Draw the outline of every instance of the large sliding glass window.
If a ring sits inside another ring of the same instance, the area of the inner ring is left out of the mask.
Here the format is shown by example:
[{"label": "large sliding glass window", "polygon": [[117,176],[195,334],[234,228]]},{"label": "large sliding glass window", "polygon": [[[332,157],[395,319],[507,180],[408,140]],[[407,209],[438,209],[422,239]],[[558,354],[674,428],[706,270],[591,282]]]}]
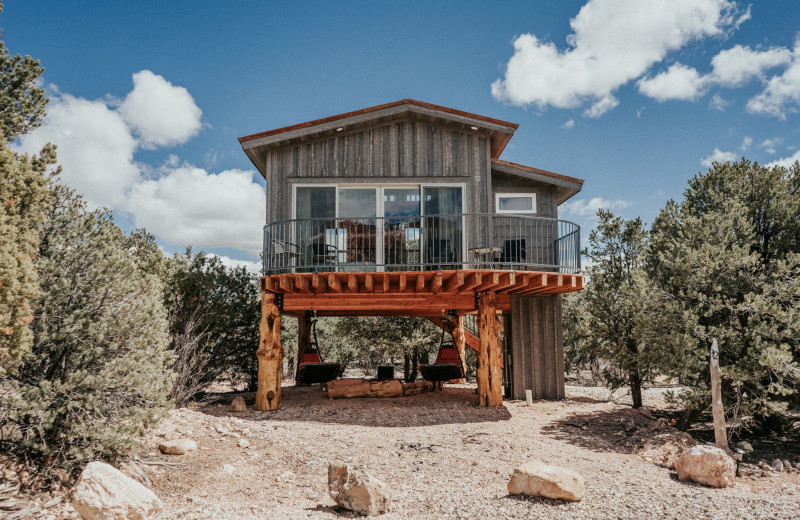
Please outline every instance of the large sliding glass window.
[{"label": "large sliding glass window", "polygon": [[462,187],[445,187],[425,186],[423,190],[426,238],[426,263],[438,267],[460,263],[462,258],[463,238],[463,219],[460,215],[462,211]]},{"label": "large sliding glass window", "polygon": [[357,186],[296,186],[295,216],[299,221],[296,228],[297,243],[305,252],[305,265],[350,265],[349,270],[375,269],[375,265],[385,265],[386,269],[403,270],[417,269],[424,264],[434,267],[461,263],[463,255],[463,187],[434,185],[361,185]]}]

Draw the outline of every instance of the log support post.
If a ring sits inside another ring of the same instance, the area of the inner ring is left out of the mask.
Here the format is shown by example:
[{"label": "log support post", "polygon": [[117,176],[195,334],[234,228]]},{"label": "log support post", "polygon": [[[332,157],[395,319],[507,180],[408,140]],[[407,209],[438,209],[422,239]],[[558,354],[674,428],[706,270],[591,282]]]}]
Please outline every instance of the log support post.
[{"label": "log support post", "polygon": [[256,410],[264,411],[269,410],[277,410],[281,408],[281,372],[283,361],[283,349],[280,338],[280,324],[281,320],[280,311],[275,301],[276,297],[273,293],[262,292],[261,299],[260,342],[257,352],[258,364],[258,384],[256,398]]},{"label": "log support post", "polygon": [[[459,358],[461,361],[462,371],[466,376],[467,370],[465,347],[466,341],[463,316],[459,315],[453,318],[453,327],[452,331],[455,347],[458,351]],[[467,379],[455,379],[449,382],[452,383],[465,383]]]},{"label": "log support post", "polygon": [[306,312],[305,315],[297,318],[298,329],[297,336],[297,357],[296,366],[293,367],[296,385],[300,384],[297,378],[299,365],[302,360],[302,357],[311,343],[311,335],[312,331],[311,327],[313,312]]},{"label": "log support post", "polygon": [[496,296],[494,292],[483,292],[478,294],[478,321],[480,344],[478,356],[477,379],[479,406],[488,407],[502,406],[502,354],[496,308]]}]

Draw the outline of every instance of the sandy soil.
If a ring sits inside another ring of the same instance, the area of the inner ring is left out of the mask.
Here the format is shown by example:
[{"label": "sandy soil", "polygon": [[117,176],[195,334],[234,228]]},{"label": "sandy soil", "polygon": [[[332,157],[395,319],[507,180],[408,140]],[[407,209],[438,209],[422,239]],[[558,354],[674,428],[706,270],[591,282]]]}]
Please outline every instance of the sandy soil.
[{"label": "sandy soil", "polygon": [[[507,401],[501,409],[476,408],[474,386],[447,386],[444,392],[393,399],[330,400],[316,388],[284,387],[284,409],[277,412],[253,412],[251,395],[244,394],[250,407],[246,413],[232,413],[226,404],[174,411],[152,436],[149,444],[154,448],[160,440],[184,435],[195,440],[201,449],[183,456],[165,456],[152,449],[138,454],[141,460],[180,462],[181,466],[144,465],[166,507],[160,518],[333,518],[357,516],[337,508],[327,492],[327,466],[330,461],[359,464],[390,485],[395,494],[391,511],[381,518],[659,518],[800,518],[800,478],[795,474],[739,479],[735,487],[719,490],[680,482],[668,467],[674,455],[693,442],[690,437],[625,406],[608,402],[608,391],[598,388],[568,387],[568,400],[560,402],[535,402],[531,408],[518,401]],[[530,458],[578,470],[587,480],[587,495],[581,503],[572,503],[508,496],[506,486],[514,468]],[[653,388],[646,393],[646,405],[663,408],[663,392]],[[231,475],[223,470],[225,463],[234,467]]]},{"label": "sandy soil", "polygon": [[[165,507],[158,519],[247,519],[353,518],[356,514],[336,508],[327,491],[327,467],[330,462],[358,463],[393,489],[394,501],[384,519],[544,518],[575,519],[800,519],[800,475],[793,473],[740,478],[733,488],[713,489],[679,481],[669,466],[675,454],[695,442],[688,434],[677,432],[666,421],[612,402],[606,389],[568,386],[568,400],[557,402],[538,401],[531,408],[521,401],[506,401],[502,409],[477,408],[474,385],[453,385],[441,392],[393,399],[330,400],[316,387],[284,387],[284,408],[276,412],[257,412],[252,409],[254,395],[244,394],[249,411],[235,414],[228,405],[233,395],[224,403],[174,411],[146,440],[136,456]],[[568,503],[546,499],[508,496],[506,487],[515,466],[532,459],[577,470],[586,478],[586,496],[582,502]],[[184,436],[196,441],[200,449],[181,456],[164,456],[155,448],[160,441]],[[652,389],[645,392],[646,407],[664,408],[663,390]],[[41,518],[69,516],[69,507],[54,515],[50,509]]]}]

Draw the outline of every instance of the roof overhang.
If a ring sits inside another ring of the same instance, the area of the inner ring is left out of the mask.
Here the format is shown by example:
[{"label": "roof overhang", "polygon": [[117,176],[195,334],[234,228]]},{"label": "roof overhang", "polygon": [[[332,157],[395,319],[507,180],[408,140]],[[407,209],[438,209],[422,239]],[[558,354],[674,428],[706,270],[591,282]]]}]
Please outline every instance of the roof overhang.
[{"label": "roof overhang", "polygon": [[491,156],[495,159],[500,155],[517,128],[517,124],[463,111],[410,99],[406,99],[394,102],[280,128],[238,138],[243,150],[261,173],[265,176],[265,151],[269,148],[335,134],[342,131],[363,129],[376,123],[404,117],[417,117],[430,120],[437,120],[460,127],[465,131],[478,131],[488,135],[491,145]]},{"label": "roof overhang", "polygon": [[584,180],[536,168],[493,158],[492,161],[492,171],[495,171],[557,186],[556,187],[557,201],[559,205],[581,191]]}]

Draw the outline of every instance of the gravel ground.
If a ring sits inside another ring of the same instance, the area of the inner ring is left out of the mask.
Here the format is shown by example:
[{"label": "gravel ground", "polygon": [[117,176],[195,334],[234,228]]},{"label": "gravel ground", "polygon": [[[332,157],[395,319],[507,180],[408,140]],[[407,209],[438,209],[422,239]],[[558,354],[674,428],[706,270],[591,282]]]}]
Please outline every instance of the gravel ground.
[{"label": "gravel ground", "polygon": [[[430,518],[589,519],[800,519],[800,477],[796,474],[740,478],[733,488],[713,489],[679,481],[668,467],[672,455],[693,441],[662,422],[610,401],[605,389],[568,387],[568,401],[535,403],[529,408],[524,402],[508,401],[499,409],[477,408],[474,387],[453,385],[438,393],[391,399],[330,400],[316,388],[284,387],[284,408],[276,412],[252,411],[252,394],[244,394],[249,406],[247,413],[232,413],[226,404],[174,411],[151,436],[147,449],[138,454],[141,460],[179,462],[180,466],[143,465],[152,480],[152,488],[166,505],[159,519],[251,518],[280,519],[356,517],[353,513],[336,508],[327,491],[327,466],[330,461],[359,464],[393,488],[394,500],[384,519]],[[506,487],[515,466],[532,459],[573,469],[586,477],[586,497],[578,504],[545,499],[509,496]],[[183,435],[197,441],[200,449],[182,456],[163,456],[154,449],[160,440]],[[656,389],[646,392],[645,405],[663,407],[662,392]],[[223,470],[226,464],[233,466],[233,474]]]}]

